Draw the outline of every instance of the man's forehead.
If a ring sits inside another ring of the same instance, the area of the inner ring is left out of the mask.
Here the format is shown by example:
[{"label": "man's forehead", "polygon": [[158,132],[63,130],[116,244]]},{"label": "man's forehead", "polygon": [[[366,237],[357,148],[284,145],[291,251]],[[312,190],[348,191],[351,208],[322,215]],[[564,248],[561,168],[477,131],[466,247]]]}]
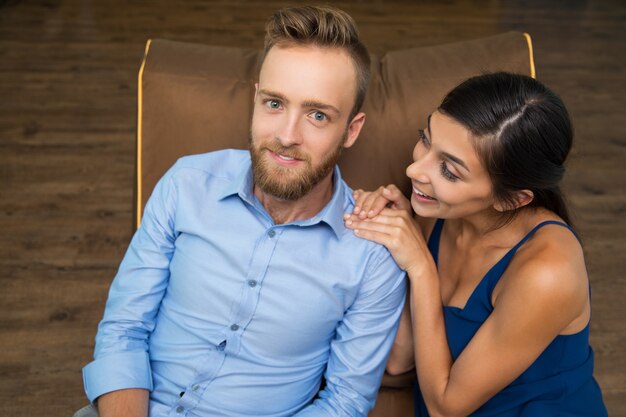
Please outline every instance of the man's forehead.
[{"label": "man's forehead", "polygon": [[319,55],[324,55],[334,57],[343,57],[342,59],[349,61],[351,60],[350,55],[346,48],[338,46],[322,46],[314,44],[305,44],[287,43],[285,44],[277,44],[268,50],[265,56],[264,61],[268,59],[268,57],[280,55],[292,55],[297,56],[310,55],[314,56]]},{"label": "man's forehead", "polygon": [[344,49],[325,47],[296,45],[298,46],[275,46],[268,52],[262,65],[259,77],[259,90],[277,93],[287,98],[310,101],[326,102],[332,105],[352,105],[356,89],[356,70],[350,56]]}]

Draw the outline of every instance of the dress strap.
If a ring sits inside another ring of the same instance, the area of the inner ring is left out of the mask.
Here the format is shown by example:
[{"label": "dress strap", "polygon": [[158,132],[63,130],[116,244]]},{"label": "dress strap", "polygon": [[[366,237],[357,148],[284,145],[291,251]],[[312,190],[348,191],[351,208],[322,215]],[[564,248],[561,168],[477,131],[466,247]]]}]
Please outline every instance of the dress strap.
[{"label": "dress strap", "polygon": [[513,247],[486,273],[480,285],[485,285],[483,295],[484,297],[483,302],[487,305],[491,306],[492,292],[510,263],[513,257],[521,246],[529,240],[537,231],[545,226],[553,224],[567,228],[578,238],[572,227],[563,222],[551,220],[547,220],[538,224],[530,231]]},{"label": "dress strap", "polygon": [[[530,231],[513,247],[490,269],[484,278],[488,278],[487,275],[490,275],[491,287],[493,288],[519,248],[535,234],[538,230],[547,225],[554,224],[567,228],[578,238],[576,233],[571,226],[563,222],[551,220],[547,220],[538,224]],[[438,258],[441,234],[443,229],[444,219],[437,219],[428,240],[428,247],[434,260],[436,265],[438,265]]]},{"label": "dress strap", "polygon": [[548,220],[542,222],[538,224],[521,239],[514,247],[510,249],[506,256],[510,253],[513,254],[529,239],[541,228],[547,225],[553,224],[562,226],[570,230],[576,237],[578,239],[577,235],[571,226],[563,222],[552,220]]},{"label": "dress strap", "polygon": [[443,225],[444,221],[443,219],[437,219],[429,237],[428,242],[428,246],[436,266],[438,262],[439,243]]}]

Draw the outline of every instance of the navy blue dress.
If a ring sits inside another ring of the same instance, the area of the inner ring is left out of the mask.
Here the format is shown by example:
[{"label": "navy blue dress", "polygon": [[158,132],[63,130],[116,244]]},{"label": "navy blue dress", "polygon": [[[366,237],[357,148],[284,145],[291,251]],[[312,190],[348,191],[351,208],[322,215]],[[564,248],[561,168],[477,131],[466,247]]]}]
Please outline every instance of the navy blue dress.
[{"label": "navy blue dress", "polygon": [[[593,352],[589,344],[589,324],[581,332],[571,335],[557,336],[531,366],[512,383],[470,415],[474,417],[496,416],[501,417],[608,417],[599,387],[593,377]],[[487,272],[468,300],[465,308],[451,307],[444,307],[444,313],[448,343],[455,361],[477,331],[493,310],[491,298],[494,288],[518,249],[540,228],[549,224],[556,224],[569,228],[565,223],[552,221],[546,221],[538,225],[530,232]],[[437,264],[441,231],[443,226],[443,219],[436,222],[428,243],[432,256]],[[415,417],[427,417],[428,414],[418,386],[415,387]]]}]

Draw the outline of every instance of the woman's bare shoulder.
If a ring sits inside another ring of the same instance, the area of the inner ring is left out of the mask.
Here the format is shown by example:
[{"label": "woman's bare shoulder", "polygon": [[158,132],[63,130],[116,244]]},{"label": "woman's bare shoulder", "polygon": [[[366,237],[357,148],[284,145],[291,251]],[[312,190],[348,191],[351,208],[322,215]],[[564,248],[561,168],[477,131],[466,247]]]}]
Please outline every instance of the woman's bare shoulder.
[{"label": "woman's bare shoulder", "polygon": [[588,303],[589,291],[588,287],[589,283],[582,248],[575,234],[569,229],[560,225],[550,224],[542,227],[519,249],[506,271],[497,291],[494,291],[494,305],[497,299],[508,293],[520,295],[526,294],[534,300],[542,299],[568,307],[564,309],[563,313],[573,318],[582,313]]}]

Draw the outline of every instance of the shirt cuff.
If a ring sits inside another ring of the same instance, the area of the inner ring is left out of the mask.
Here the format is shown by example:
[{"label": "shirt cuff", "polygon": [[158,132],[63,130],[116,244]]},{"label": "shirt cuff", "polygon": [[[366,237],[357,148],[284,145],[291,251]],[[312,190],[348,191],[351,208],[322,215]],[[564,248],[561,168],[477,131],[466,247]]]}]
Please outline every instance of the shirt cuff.
[{"label": "shirt cuff", "polygon": [[331,417],[332,415],[325,410],[312,406],[311,406],[306,407],[306,408],[294,415],[294,417]]},{"label": "shirt cuff", "polygon": [[89,400],[93,402],[100,396],[109,392],[123,389],[136,388],[145,389],[151,391],[153,388],[152,375],[148,353],[143,351],[137,352],[124,352],[112,354],[95,360],[83,368],[83,381],[86,394]]}]

